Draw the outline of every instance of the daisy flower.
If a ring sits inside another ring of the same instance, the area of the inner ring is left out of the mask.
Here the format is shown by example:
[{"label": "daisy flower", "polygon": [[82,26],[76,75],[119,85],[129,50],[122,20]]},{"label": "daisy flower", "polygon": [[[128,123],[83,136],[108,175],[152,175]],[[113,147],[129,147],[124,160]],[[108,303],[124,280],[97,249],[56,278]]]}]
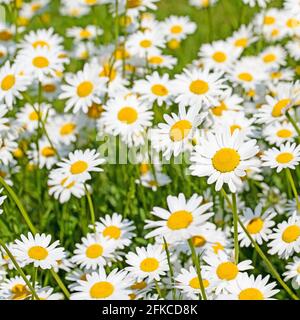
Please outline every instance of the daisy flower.
[{"label": "daisy flower", "polygon": [[75,114],[80,110],[87,114],[88,108],[93,103],[101,104],[101,99],[100,97],[104,94],[106,86],[107,78],[99,77],[96,70],[89,65],[85,64],[84,68],[75,75],[70,75],[66,76],[67,85],[61,85],[62,92],[59,96],[59,99],[67,99],[65,110],[68,111],[72,109]]},{"label": "daisy flower", "polygon": [[167,256],[161,245],[154,245],[148,244],[146,248],[142,247],[136,247],[136,253],[130,252],[126,255],[126,263],[130,266],[126,268],[131,276],[135,278],[139,281],[141,281],[146,278],[150,281],[155,280],[159,281],[161,276],[165,275],[168,269]]},{"label": "daisy flower", "polygon": [[104,170],[98,167],[99,165],[104,164],[105,160],[99,156],[101,155],[94,150],[88,149],[84,151],[80,150],[76,150],[73,152],[69,153],[68,158],[63,159],[63,161],[56,164],[59,168],[54,171],[59,173],[66,174],[67,180],[64,182],[67,183],[75,181],[84,183],[87,180],[91,179],[90,172],[101,172]]},{"label": "daisy flower", "polygon": [[273,168],[276,168],[276,172],[280,172],[284,169],[288,168],[291,169],[295,169],[295,168],[298,164],[300,160],[300,145],[296,145],[296,143],[290,143],[288,142],[285,144],[280,145],[279,149],[278,149],[274,147],[265,151],[261,158],[263,161],[263,165],[266,166]]},{"label": "daisy flower", "polygon": [[157,31],[159,30],[150,31],[148,30],[144,32],[140,31],[136,32],[129,37],[126,43],[126,50],[128,50],[129,51],[131,55],[136,55],[141,58],[146,58],[153,53],[159,48],[165,47],[164,46],[165,41],[163,36],[164,35]]},{"label": "daisy flower", "polygon": [[[258,204],[253,213],[252,208],[246,208],[243,210],[243,214],[240,218],[243,224],[254,240],[260,245],[262,245],[263,241],[269,241],[269,236],[272,232],[271,228],[276,224],[272,219],[278,214],[272,209],[268,209],[262,212],[262,206]],[[241,227],[239,225],[239,239],[241,247],[247,247],[251,245],[251,242]]]},{"label": "daisy flower", "polygon": [[54,293],[54,289],[50,287],[46,287],[38,289],[36,293],[40,300],[62,300],[64,299],[64,295],[61,293]]},{"label": "daisy flower", "polygon": [[158,68],[164,68],[171,69],[176,65],[177,61],[177,60],[175,57],[167,55],[163,55],[160,51],[161,50],[157,50],[154,52],[149,54],[147,58],[147,61],[150,67],[155,69]]},{"label": "daisy flower", "polygon": [[198,106],[200,107],[205,106],[206,108],[212,104],[217,106],[217,97],[223,93],[223,90],[227,88],[225,84],[224,85],[225,80],[219,72],[210,73],[209,69],[199,70],[195,69],[189,70],[185,69],[183,73],[175,76],[176,80],[174,80],[173,85],[173,93],[176,97],[175,102],[180,104],[178,106]]},{"label": "daisy flower", "polygon": [[76,244],[76,249],[74,250],[74,254],[71,259],[71,260],[82,268],[85,268],[95,270],[101,266],[106,265],[109,259],[113,258],[113,255],[116,248],[116,244],[114,240],[108,238],[98,234],[97,235],[93,234],[87,234],[86,238],[83,237],[80,244]]},{"label": "daisy flower", "polygon": [[49,194],[59,201],[61,203],[65,203],[69,201],[71,197],[71,196],[75,196],[76,198],[80,198],[84,196],[86,193],[85,188],[83,183],[75,181],[70,182],[68,178],[64,173],[60,173],[54,170],[50,172],[48,183],[49,189]]},{"label": "daisy flower", "polygon": [[50,269],[58,264],[57,261],[62,259],[65,255],[64,249],[58,246],[60,241],[55,241],[54,243],[50,244],[52,238],[51,235],[41,234],[32,235],[31,233],[28,233],[27,237],[22,234],[21,236],[21,240],[15,240],[15,244],[13,248],[13,254],[21,261],[27,264],[27,265],[33,263],[34,267],[38,268],[39,267],[43,269]]},{"label": "daisy flower", "polygon": [[18,54],[16,58],[16,64],[26,66],[25,70],[25,74],[29,76],[31,75],[39,81],[43,81],[46,76],[55,76],[57,71],[62,72],[63,68],[63,62],[65,61],[59,58],[59,52],[55,50],[50,50],[46,47],[37,46],[37,48],[29,47],[31,48],[22,49]]},{"label": "daisy flower", "polygon": [[199,52],[199,56],[204,66],[211,69],[224,70],[234,61],[237,60],[242,50],[225,41],[218,40],[210,44],[206,44],[202,45]]},{"label": "daisy flower", "polygon": [[226,291],[229,285],[243,272],[250,269],[253,269],[253,266],[251,266],[252,260],[245,260],[237,264],[233,262],[230,256],[221,250],[217,255],[213,253],[209,253],[203,256],[203,260],[208,264],[202,267],[203,271],[211,275],[211,280],[215,282],[216,292],[217,295]]},{"label": "daisy flower", "polygon": [[152,213],[155,216],[162,220],[158,221],[146,220],[145,229],[154,228],[156,229],[150,232],[146,236],[147,239],[152,237],[163,236],[167,239],[168,242],[172,242],[182,241],[188,239],[198,231],[196,230],[214,214],[206,212],[213,206],[211,202],[202,205],[203,198],[195,193],[188,201],[182,193],[177,196],[179,197],[171,196],[167,197],[168,210],[158,207],[154,207]]},{"label": "daisy flower", "polygon": [[147,75],[145,80],[140,80],[136,81],[133,90],[141,96],[141,100],[145,101],[150,103],[148,104],[152,104],[157,101],[158,106],[162,106],[164,102],[168,105],[172,103],[171,89],[172,83],[169,79],[169,75],[165,73],[162,77],[157,73],[159,72],[155,72],[151,75]]},{"label": "daisy flower", "polygon": [[189,0],[189,3],[193,6],[200,8],[209,8],[207,7],[212,6],[216,4],[218,0]]},{"label": "daisy flower", "polygon": [[[179,274],[177,275],[175,279],[176,283],[176,288],[180,291],[185,295],[186,295],[188,299],[194,300],[198,300],[199,299],[199,295],[201,295],[199,278],[195,269],[193,266],[190,266],[188,270],[183,268],[181,270]],[[213,284],[206,278],[210,278],[208,272],[206,275],[202,274],[202,279],[203,285],[205,289],[206,294],[211,293],[211,292],[214,288]]]},{"label": "daisy flower", "polygon": [[[18,276],[17,276],[10,279],[5,279],[0,285],[0,296],[8,300],[23,300],[27,299],[31,296],[31,292],[27,285],[22,277]],[[26,277],[28,281],[30,281],[30,277],[28,274]]]},{"label": "daisy flower", "polygon": [[263,278],[262,275],[258,275],[255,279],[254,275],[250,275],[250,277],[247,273],[243,273],[238,276],[236,280],[230,283],[227,287],[228,294],[221,297],[218,299],[231,300],[274,300],[273,296],[277,294],[281,290],[275,289],[276,282],[269,283],[270,276],[269,275]]},{"label": "daisy flower", "polygon": [[190,21],[190,19],[186,16],[170,16],[163,22],[162,26],[164,30],[167,40],[174,39],[182,40],[186,38],[188,34],[189,35],[194,33],[196,29],[196,25],[195,23]]},{"label": "daisy flower", "polygon": [[103,30],[100,29],[93,25],[87,25],[89,26],[81,27],[73,27],[67,30],[67,36],[75,39],[75,41],[93,40],[94,39],[98,36],[102,35],[103,34]]},{"label": "daisy flower", "polygon": [[292,285],[295,290],[299,289],[300,285],[300,257],[296,257],[296,255],[293,259],[293,261],[287,264],[285,268],[286,268],[287,271],[282,275],[286,277],[284,279],[285,281],[292,280]]},{"label": "daisy flower", "polygon": [[[135,136],[140,134],[144,132],[146,128],[151,126],[152,123],[153,113],[150,109],[150,106],[144,102],[143,102],[134,95],[130,95],[125,98],[121,97],[117,97],[114,99],[110,99],[104,107],[104,111],[101,118],[101,121],[104,125],[106,132],[115,136],[120,135],[125,143],[127,143],[130,145],[134,144]],[[142,143],[144,141],[142,138]]]},{"label": "daisy flower", "polygon": [[284,121],[285,122],[275,122],[269,125],[264,129],[263,130],[263,136],[264,134],[266,140],[272,145],[276,145],[277,147],[285,143],[286,142],[293,142],[297,134],[293,126],[293,125],[288,122]]},{"label": "daisy flower", "polygon": [[218,103],[210,108],[210,110],[215,117],[221,117],[225,111],[241,111],[243,110],[243,106],[242,106],[244,101],[243,98],[232,92],[234,91],[230,88],[223,93],[222,97],[220,97]]},{"label": "daisy flower", "polygon": [[12,107],[16,100],[16,98],[22,99],[21,92],[27,91],[26,90],[31,81],[29,77],[21,74],[17,63],[12,66],[8,60],[0,69],[0,101],[4,101],[8,108],[12,108]]},{"label": "daisy flower", "polygon": [[246,170],[256,167],[257,163],[254,157],[258,152],[260,150],[256,144],[256,140],[250,140],[244,143],[244,134],[237,130],[235,130],[232,135],[229,130],[223,132],[219,132],[214,134],[210,132],[207,134],[207,138],[202,140],[200,144],[195,147],[195,151],[191,155],[191,164],[190,169],[193,175],[201,177],[205,176],[209,177],[207,181],[208,185],[216,182],[215,190],[220,191],[224,183],[228,184],[230,191],[235,193],[242,184],[241,178],[246,175]]},{"label": "daisy flower", "polygon": [[104,268],[100,267],[98,271],[87,275],[86,277],[86,281],[78,280],[78,285],[73,289],[78,292],[71,294],[71,300],[129,300],[129,296],[130,292],[129,288],[131,284],[131,280],[125,271],[119,271],[116,268],[107,275]]},{"label": "daisy flower", "polygon": [[127,219],[123,219],[122,215],[114,212],[112,216],[108,215],[108,214],[100,218],[100,222],[96,222],[95,226],[96,228],[96,232],[101,234],[106,237],[115,241],[117,247],[121,249],[130,245],[132,241],[131,239],[136,235],[132,232],[136,229],[132,222]]},{"label": "daisy flower", "polygon": [[274,233],[268,236],[272,241],[268,243],[269,251],[271,255],[277,254],[280,258],[287,259],[295,253],[293,252],[300,253],[300,218],[295,212],[292,217],[291,217],[286,221],[284,221],[278,224],[276,229],[274,229]]},{"label": "daisy flower", "polygon": [[270,0],[242,0],[244,4],[249,5],[251,7],[253,7],[257,5],[262,8],[265,8]]},{"label": "daisy flower", "polygon": [[206,115],[205,112],[200,115],[200,107],[196,106],[191,107],[187,109],[186,107],[180,105],[178,115],[174,113],[170,115],[166,114],[164,115],[164,119],[167,123],[159,123],[157,129],[152,129],[150,135],[153,147],[155,150],[163,152],[163,156],[168,160],[173,154],[175,158],[182,152],[186,150],[188,146],[188,141],[192,140],[194,134],[196,129],[203,121]]},{"label": "daisy flower", "polygon": [[250,26],[242,25],[238,30],[234,32],[232,36],[228,39],[228,42],[232,44],[235,47],[240,48],[243,50],[254,42],[257,41],[258,38],[253,35],[253,30],[252,26]]},{"label": "daisy flower", "polygon": [[277,45],[279,46],[274,46],[266,48],[259,56],[263,63],[267,68],[272,68],[277,67],[281,65],[285,65],[286,63],[285,59],[286,57],[286,53],[284,49],[281,46]]}]

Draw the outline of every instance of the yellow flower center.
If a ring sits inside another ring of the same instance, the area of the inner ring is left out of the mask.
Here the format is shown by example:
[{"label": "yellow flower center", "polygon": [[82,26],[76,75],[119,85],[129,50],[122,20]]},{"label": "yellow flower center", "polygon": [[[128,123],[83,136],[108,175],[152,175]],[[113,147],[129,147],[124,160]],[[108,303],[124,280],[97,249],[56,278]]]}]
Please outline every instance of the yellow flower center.
[{"label": "yellow flower center", "polygon": [[1,88],[3,91],[7,91],[9,90],[15,85],[16,79],[14,75],[10,74],[10,75],[5,76],[2,81],[1,84]]},{"label": "yellow flower center", "polygon": [[200,236],[193,236],[192,239],[191,239],[194,246],[195,247],[201,247],[205,245],[207,241],[206,240],[203,236],[199,235]]},{"label": "yellow flower center", "polygon": [[[189,281],[189,286],[194,289],[200,289],[200,285],[199,278],[197,277],[195,277]],[[205,279],[202,280],[202,281],[204,288],[207,288],[209,285],[209,281]]]},{"label": "yellow flower center", "polygon": [[92,119],[96,119],[100,118],[101,115],[104,110],[102,105],[97,104],[93,103],[88,109],[88,114],[87,112],[88,117]]},{"label": "yellow flower center", "polygon": [[127,0],[127,8],[134,8],[139,7],[142,3],[142,1],[140,0]]},{"label": "yellow flower center", "polygon": [[153,64],[157,64],[158,65],[162,63],[164,61],[162,57],[160,56],[152,56],[148,59],[149,63]]},{"label": "yellow flower center", "polygon": [[103,70],[100,72],[99,76],[101,77],[105,77],[109,78],[110,81],[112,81],[116,78],[117,74],[117,70],[108,64],[104,64],[103,66]]},{"label": "yellow flower center", "polygon": [[178,230],[187,228],[193,221],[193,216],[189,211],[181,210],[173,213],[172,213],[168,219],[167,224],[168,228],[172,230]]},{"label": "yellow flower center", "polygon": [[282,72],[278,71],[276,72],[272,72],[271,74],[271,78],[274,79],[280,79],[282,76]]},{"label": "yellow flower center", "polygon": [[215,254],[217,254],[219,251],[220,249],[221,251],[224,250],[224,247],[221,243],[217,242],[212,246],[212,247]]},{"label": "yellow flower center", "polygon": [[159,265],[159,261],[155,258],[145,258],[140,264],[140,269],[145,272],[152,272],[158,269]]},{"label": "yellow flower center", "polygon": [[225,112],[228,108],[224,102],[222,101],[220,105],[212,108],[212,110],[211,108],[213,114],[216,116],[222,116],[224,110]]},{"label": "yellow flower center", "polygon": [[134,108],[130,107],[123,107],[118,113],[118,117],[119,121],[120,121],[127,124],[131,124],[137,121],[138,117],[138,113],[137,112]]},{"label": "yellow flower center", "polygon": [[235,279],[238,273],[238,269],[236,265],[234,263],[230,262],[223,262],[225,263],[221,263],[217,268],[216,272],[218,277],[222,280],[231,280]]},{"label": "yellow flower center", "polygon": [[195,80],[190,84],[190,88],[189,86],[191,92],[197,95],[202,95],[208,92],[209,90],[209,86],[207,82],[200,80]]},{"label": "yellow flower center", "polygon": [[270,16],[265,16],[264,20],[264,24],[266,25],[270,25],[274,24],[276,20],[275,19],[274,17]]},{"label": "yellow flower center", "polygon": [[298,20],[295,18],[291,18],[287,20],[286,25],[286,26],[290,28],[294,28],[298,27],[300,23],[299,20]]},{"label": "yellow flower center", "polygon": [[103,232],[103,235],[114,239],[119,239],[121,234],[121,229],[119,227],[113,226],[109,226],[105,228]]},{"label": "yellow flower center", "polygon": [[292,226],[288,226],[284,231],[282,235],[282,240],[287,243],[295,242],[299,238],[300,234],[300,227],[297,225],[290,225]]},{"label": "yellow flower center", "polygon": [[95,5],[97,2],[97,0],[85,0],[85,3],[88,5]]},{"label": "yellow flower center", "polygon": [[29,119],[32,121],[37,121],[39,118],[39,114],[36,112],[34,111],[29,114]]},{"label": "yellow flower center", "polygon": [[55,156],[56,152],[52,147],[46,147],[42,149],[41,152],[42,156],[46,157],[47,158]]},{"label": "yellow flower center", "polygon": [[32,64],[37,68],[42,69],[48,67],[50,63],[49,64],[49,60],[45,57],[39,56],[37,57],[36,57],[32,60]]},{"label": "yellow flower center", "polygon": [[12,39],[13,35],[10,31],[6,30],[2,30],[4,31],[0,31],[0,40],[3,41],[8,41]]},{"label": "yellow flower center", "polygon": [[51,93],[55,92],[56,88],[57,87],[53,84],[47,84],[43,86],[43,90],[47,93]]},{"label": "yellow flower center", "polygon": [[288,106],[291,102],[291,99],[281,99],[283,100],[279,100],[274,106],[272,112],[272,116],[274,117],[278,117],[282,116],[282,110]]},{"label": "yellow flower center", "polygon": [[63,125],[60,129],[60,134],[64,136],[64,135],[68,135],[74,132],[74,131],[76,127],[77,126],[73,123],[67,123]]},{"label": "yellow flower center", "polygon": [[277,132],[277,136],[281,138],[290,138],[292,136],[293,132],[291,130],[287,129],[282,129]]},{"label": "yellow flower center", "polygon": [[172,141],[180,141],[187,137],[190,132],[190,131],[192,128],[192,124],[190,121],[186,120],[180,120],[173,125],[170,130],[170,137]]},{"label": "yellow flower center", "polygon": [[70,189],[75,185],[75,181],[72,182],[66,186],[65,185],[66,182],[68,178],[64,178],[61,182],[61,186],[66,187],[64,188]]},{"label": "yellow flower center", "polygon": [[30,292],[24,284],[16,284],[11,290],[12,294],[13,292],[12,300],[22,300],[29,296],[30,294]]},{"label": "yellow flower center", "polygon": [[95,259],[99,257],[103,254],[103,247],[99,244],[93,244],[88,247],[87,246],[86,252],[86,256],[91,259]]},{"label": "yellow flower center", "polygon": [[264,300],[264,297],[261,291],[255,288],[249,288],[242,290],[239,294],[239,300]]},{"label": "yellow flower center", "polygon": [[241,126],[234,124],[236,125],[232,125],[230,126],[231,136],[233,134],[235,130],[241,130],[242,129]]},{"label": "yellow flower center", "polygon": [[109,282],[105,281],[100,281],[102,282],[98,282],[93,285],[90,290],[90,296],[95,299],[105,299],[111,296],[113,293],[115,289],[113,285]]},{"label": "yellow flower center", "polygon": [[42,47],[48,47],[48,48],[50,47],[48,43],[47,42],[42,40],[37,40],[39,41],[36,41],[33,43],[32,44],[33,47],[36,48],[39,46]]},{"label": "yellow flower center", "polygon": [[164,96],[168,95],[169,91],[168,90],[165,86],[158,84],[154,85],[153,85],[151,89],[152,93],[158,96]]},{"label": "yellow flower center", "polygon": [[263,220],[259,218],[254,218],[248,223],[247,228],[248,232],[251,234],[255,234],[259,233],[262,229],[264,224]]},{"label": "yellow flower center", "polygon": [[167,44],[170,49],[174,50],[180,47],[180,41],[176,39],[173,39],[169,40]]},{"label": "yellow flower center", "polygon": [[215,52],[212,57],[213,57],[213,58],[216,62],[221,63],[227,60],[227,58],[226,54],[220,51],[216,52]]},{"label": "yellow flower center", "polygon": [[223,148],[218,151],[215,154],[212,159],[212,163],[214,168],[218,171],[224,173],[233,171],[239,164],[240,162],[240,156],[236,150],[229,148]]},{"label": "yellow flower center", "polygon": [[94,84],[89,81],[83,81],[77,88],[77,94],[80,98],[84,98],[90,95],[92,92],[94,88]]},{"label": "yellow flower center", "polygon": [[284,153],[280,153],[276,158],[276,161],[279,163],[284,164],[288,163],[294,159],[294,155],[292,153],[286,152],[282,152]]},{"label": "yellow flower center", "polygon": [[140,281],[142,282],[137,282],[130,287],[132,290],[141,290],[147,287],[147,283],[144,281]]},{"label": "yellow flower center", "polygon": [[82,29],[80,32],[80,37],[86,39],[86,38],[90,38],[92,34],[91,33],[90,31],[86,29]]},{"label": "yellow flower center", "polygon": [[79,160],[79,161],[74,162],[71,166],[70,171],[73,175],[80,174],[84,172],[88,169],[88,163],[84,161]]},{"label": "yellow flower center", "polygon": [[147,39],[144,40],[143,39],[140,43],[140,46],[144,48],[148,48],[152,46],[152,41],[151,41]]},{"label": "yellow flower center", "polygon": [[28,251],[28,255],[31,259],[38,260],[43,260],[47,258],[48,256],[48,251],[44,247],[38,246],[32,246]]},{"label": "yellow flower center", "polygon": [[171,33],[176,34],[180,34],[183,30],[182,26],[178,25],[175,25],[171,27]]},{"label": "yellow flower center", "polygon": [[244,48],[246,47],[248,43],[248,39],[246,38],[239,38],[241,39],[237,39],[234,44],[236,47],[240,47]]},{"label": "yellow flower center", "polygon": [[263,57],[263,61],[266,63],[270,63],[275,61],[276,59],[276,55],[271,53],[269,54],[268,54]]},{"label": "yellow flower center", "polygon": [[240,73],[238,76],[239,79],[246,82],[251,82],[253,80],[253,76],[249,73],[245,72],[244,73]]}]

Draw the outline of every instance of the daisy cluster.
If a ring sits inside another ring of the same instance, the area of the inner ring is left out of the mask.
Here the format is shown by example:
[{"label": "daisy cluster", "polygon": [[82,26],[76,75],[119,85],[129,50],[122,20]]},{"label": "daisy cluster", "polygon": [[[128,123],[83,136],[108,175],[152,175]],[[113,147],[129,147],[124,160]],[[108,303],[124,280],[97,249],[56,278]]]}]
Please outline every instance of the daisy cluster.
[{"label": "daisy cluster", "polygon": [[[300,200],[299,195],[300,163],[300,80],[300,1],[285,0],[275,8],[269,0],[241,0],[240,7],[245,11],[254,6],[255,14],[247,20],[228,17],[230,35],[220,41],[212,18],[214,10],[223,5],[229,11],[228,0],[188,0],[183,6],[207,17],[209,41],[202,39],[193,60],[186,59],[184,49],[189,40],[201,37],[201,28],[207,27],[203,21],[194,21],[188,16],[169,15],[161,20],[158,8],[165,4],[161,0],[49,0],[15,1],[0,1],[8,13],[9,21],[0,25],[0,186],[0,300],[59,299],[155,300],[160,299],[259,300],[300,298]],[[115,141],[115,153],[125,157],[127,162],[113,163],[104,150],[105,140]],[[63,26],[50,26],[52,19],[61,20]],[[128,162],[128,154],[134,154],[134,161]]]}]

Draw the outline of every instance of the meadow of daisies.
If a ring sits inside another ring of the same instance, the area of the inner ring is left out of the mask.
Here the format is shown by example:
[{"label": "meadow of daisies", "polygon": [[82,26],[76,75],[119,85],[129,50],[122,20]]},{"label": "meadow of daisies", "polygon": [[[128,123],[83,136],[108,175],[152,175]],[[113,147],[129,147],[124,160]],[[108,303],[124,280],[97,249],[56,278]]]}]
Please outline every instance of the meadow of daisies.
[{"label": "meadow of daisies", "polygon": [[0,0],[2,15],[0,26],[0,300],[100,300],[300,300],[300,167],[300,80],[300,0],[38,0]]}]

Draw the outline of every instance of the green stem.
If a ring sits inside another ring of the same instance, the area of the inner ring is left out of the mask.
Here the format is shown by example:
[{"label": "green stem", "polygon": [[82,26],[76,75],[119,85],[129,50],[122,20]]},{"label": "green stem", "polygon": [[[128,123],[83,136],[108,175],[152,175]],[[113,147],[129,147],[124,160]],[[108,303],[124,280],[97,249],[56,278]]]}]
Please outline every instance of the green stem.
[{"label": "green stem", "polygon": [[286,284],[281,278],[279,274],[273,265],[270,261],[257,244],[248,231],[239,218],[238,217],[238,221],[243,230],[246,234],[249,239],[257,252],[262,259],[268,267],[270,271],[274,277],[280,284],[290,296],[291,298],[295,300],[299,300],[299,298]]},{"label": "green stem", "polygon": [[70,299],[70,294],[68,290],[65,286],[64,284],[57,273],[52,269],[50,270],[52,271],[50,271],[53,277],[56,281],[60,288],[63,292],[67,299]]},{"label": "green stem", "polygon": [[165,237],[163,237],[164,245],[167,257],[168,264],[169,268],[171,281],[172,285],[172,292],[173,300],[176,300],[176,293],[174,277],[174,271],[171,262],[170,258],[170,254],[167,242],[166,243]]},{"label": "green stem", "polygon": [[286,170],[286,174],[289,181],[291,185],[292,190],[294,194],[295,198],[298,211],[299,213],[300,211],[300,205],[297,189],[291,172],[289,168],[284,169]]},{"label": "green stem", "polygon": [[8,186],[4,179],[0,176],[0,182],[3,186],[9,195],[15,203],[24,219],[31,232],[34,234],[36,233],[36,230],[31,221],[24,207],[18,197],[10,186]]},{"label": "green stem", "polygon": [[238,264],[239,260],[239,251],[238,232],[238,216],[236,198],[236,194],[234,193],[232,193],[232,210],[233,216],[234,234],[234,240],[235,258],[235,263]]},{"label": "green stem", "polygon": [[289,113],[287,110],[286,115],[286,116],[290,123],[292,124],[298,135],[300,138],[300,129],[297,123]]},{"label": "green stem", "polygon": [[[269,269],[274,278],[275,278],[290,296],[291,297],[295,300],[299,300],[299,299],[296,294],[293,293],[293,292],[285,283],[281,278],[279,274],[273,265],[254,240],[246,228],[238,217],[238,222],[243,230],[246,234],[249,239],[257,252]],[[229,198],[224,195],[225,199],[228,203],[229,207],[233,207],[232,203],[231,203]],[[224,190],[222,188],[222,194],[226,194]]]},{"label": "green stem", "polygon": [[156,290],[160,298],[163,298],[163,296],[160,288],[157,280],[155,280],[155,284]]},{"label": "green stem", "polygon": [[188,242],[191,250],[193,263],[195,264],[198,278],[200,286],[201,295],[201,296],[199,296],[200,299],[202,295],[203,300],[207,300],[206,291],[205,293],[205,288],[204,286],[202,277],[201,272],[200,260],[196,253],[194,246],[191,239],[189,239]]},{"label": "green stem", "polygon": [[96,234],[95,221],[95,213],[93,204],[91,196],[85,183],[84,185],[86,193],[86,195],[88,202],[90,213],[91,221],[93,225],[94,231]]},{"label": "green stem", "polygon": [[0,238],[0,247],[1,245],[11,260],[16,269],[28,287],[32,294],[35,300],[39,300],[39,298],[35,290],[28,279],[27,278],[25,274],[10,251],[2,240]]}]

